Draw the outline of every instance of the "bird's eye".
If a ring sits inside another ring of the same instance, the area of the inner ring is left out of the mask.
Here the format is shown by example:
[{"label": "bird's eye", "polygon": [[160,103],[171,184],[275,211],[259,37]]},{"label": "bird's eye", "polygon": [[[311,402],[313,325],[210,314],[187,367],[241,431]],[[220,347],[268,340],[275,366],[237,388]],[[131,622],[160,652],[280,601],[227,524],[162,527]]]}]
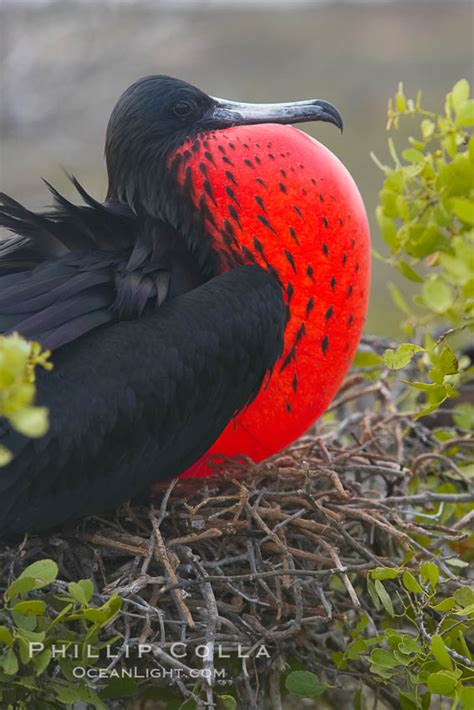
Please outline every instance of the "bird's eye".
[{"label": "bird's eye", "polygon": [[190,115],[194,112],[196,108],[196,104],[192,101],[185,100],[181,100],[176,103],[173,108],[173,112],[177,117],[182,118],[186,117]]}]

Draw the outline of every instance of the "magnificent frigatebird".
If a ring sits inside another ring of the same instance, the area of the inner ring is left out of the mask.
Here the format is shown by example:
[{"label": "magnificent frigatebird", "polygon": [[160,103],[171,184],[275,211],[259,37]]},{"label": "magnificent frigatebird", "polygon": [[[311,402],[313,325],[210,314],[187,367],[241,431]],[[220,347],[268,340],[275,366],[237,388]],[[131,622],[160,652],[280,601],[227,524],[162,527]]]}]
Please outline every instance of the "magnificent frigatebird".
[{"label": "magnificent frigatebird", "polygon": [[189,469],[217,440],[220,453],[247,453],[257,459],[274,452],[303,432],[326,407],[343,378],[356,348],[366,310],[369,266],[367,221],[360,195],[346,170],[330,152],[307,135],[284,124],[320,120],[342,127],[341,116],[329,102],[314,100],[280,104],[247,104],[217,99],[180,80],[160,75],[143,78],[127,89],[114,108],[107,129],[105,149],[109,183],[106,201],[98,202],[72,177],[84,204],[77,207],[50,186],[55,207],[43,213],[32,212],[8,196],[1,194],[0,224],[15,234],[0,245],[0,332],[17,332],[53,351],[54,370],[37,378],[37,402],[50,410],[50,430],[42,439],[26,439],[3,422],[0,441],[13,452],[12,462],[0,471],[0,535],[7,537],[49,527],[110,508],[147,490],[152,482],[172,478]]}]

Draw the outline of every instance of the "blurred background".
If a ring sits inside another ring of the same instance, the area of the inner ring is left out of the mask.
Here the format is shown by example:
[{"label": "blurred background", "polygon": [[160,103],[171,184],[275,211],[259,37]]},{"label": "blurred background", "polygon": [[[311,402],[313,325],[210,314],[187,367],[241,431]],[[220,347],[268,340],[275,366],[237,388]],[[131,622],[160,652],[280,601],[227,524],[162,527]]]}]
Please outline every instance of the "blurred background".
[{"label": "blurred background", "polygon": [[[374,247],[383,250],[372,215],[383,178],[368,156],[371,149],[383,160],[387,155],[385,126],[387,98],[395,93],[399,81],[403,81],[409,97],[422,89],[426,106],[441,109],[443,98],[456,80],[472,74],[472,3],[459,0],[410,0],[340,2],[336,0],[113,0],[0,0],[0,189],[36,208],[48,202],[43,176],[72,197],[73,193],[61,168],[73,172],[94,196],[104,198],[106,185],[103,151],[104,132],[111,109],[121,92],[138,77],[151,73],[167,73],[194,83],[211,94],[248,101],[277,101],[316,97],[334,102],[344,116],[345,130],[341,137],[334,128],[320,123],[304,128],[332,149],[347,166],[361,189],[371,221]],[[385,286],[392,271],[375,261],[371,305],[366,332],[389,335],[397,334],[398,320]]]}]

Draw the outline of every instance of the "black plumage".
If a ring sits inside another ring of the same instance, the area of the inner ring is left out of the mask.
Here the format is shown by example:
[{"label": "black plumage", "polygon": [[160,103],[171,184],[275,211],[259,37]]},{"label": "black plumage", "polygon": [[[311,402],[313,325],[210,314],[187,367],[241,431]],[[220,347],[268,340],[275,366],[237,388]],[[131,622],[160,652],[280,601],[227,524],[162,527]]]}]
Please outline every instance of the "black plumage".
[{"label": "black plumage", "polygon": [[95,201],[73,177],[72,181],[85,204],[72,204],[50,186],[55,205],[45,213],[33,213],[8,196],[1,195],[0,224],[15,234],[0,244],[0,333],[17,332],[53,350],[54,371],[37,376],[37,403],[50,409],[50,430],[40,439],[26,439],[4,422],[0,423],[0,442],[12,451],[14,460],[0,471],[0,536],[7,537],[43,529],[110,508],[146,490],[152,482],[171,478],[183,472],[213,444],[232,417],[254,398],[282,352],[287,311],[278,279],[259,266],[240,266],[219,276],[217,258],[186,186],[178,187],[175,164],[166,162],[171,151],[186,138],[220,122],[212,113],[219,102],[193,87],[167,77],[149,77],[133,85],[120,100],[110,119],[106,144],[109,187],[106,203]]},{"label": "black plumage", "polygon": [[110,508],[144,491],[151,483],[178,475],[200,457],[212,444],[232,417],[258,393],[266,374],[281,353],[285,311],[280,287],[268,273],[256,266],[243,266],[210,280],[198,288],[176,297],[154,312],[135,320],[125,321],[92,332],[57,351],[54,370],[40,377],[38,383],[38,401],[50,408],[50,431],[42,439],[28,440],[8,428],[0,440],[13,451],[14,459],[0,474],[0,530],[2,535],[14,535],[29,529],[36,530]]},{"label": "black plumage", "polygon": [[99,204],[88,195],[75,178],[71,179],[86,202],[86,206],[75,206],[50,186],[56,203],[56,209],[43,214],[32,213],[5,195],[1,195],[0,223],[15,232],[16,236],[5,242],[0,250],[0,331],[5,332],[17,330],[26,337],[40,341],[43,347],[55,349],[105,323],[138,317],[161,304],[167,299],[203,283],[205,279],[181,235],[163,220],[143,214],[139,217],[121,203]]}]

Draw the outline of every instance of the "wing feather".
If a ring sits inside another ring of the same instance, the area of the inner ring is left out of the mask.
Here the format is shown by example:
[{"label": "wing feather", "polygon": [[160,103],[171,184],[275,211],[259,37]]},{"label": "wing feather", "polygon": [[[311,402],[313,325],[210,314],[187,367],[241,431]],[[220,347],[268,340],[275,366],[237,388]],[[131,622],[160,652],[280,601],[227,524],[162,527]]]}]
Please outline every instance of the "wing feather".
[{"label": "wing feather", "polygon": [[117,323],[100,332],[95,331],[56,353],[54,370],[38,378],[39,403],[50,408],[50,432],[40,440],[25,440],[8,429],[0,441],[14,452],[13,462],[0,470],[0,489],[2,500],[0,515],[0,535],[9,536],[60,524],[83,515],[106,510],[143,491],[154,481],[169,479],[184,471],[206,451],[218,437],[232,417],[256,396],[265,377],[281,354],[286,313],[281,287],[266,271],[256,266],[245,266],[226,273],[170,301],[150,315],[137,320]]}]

